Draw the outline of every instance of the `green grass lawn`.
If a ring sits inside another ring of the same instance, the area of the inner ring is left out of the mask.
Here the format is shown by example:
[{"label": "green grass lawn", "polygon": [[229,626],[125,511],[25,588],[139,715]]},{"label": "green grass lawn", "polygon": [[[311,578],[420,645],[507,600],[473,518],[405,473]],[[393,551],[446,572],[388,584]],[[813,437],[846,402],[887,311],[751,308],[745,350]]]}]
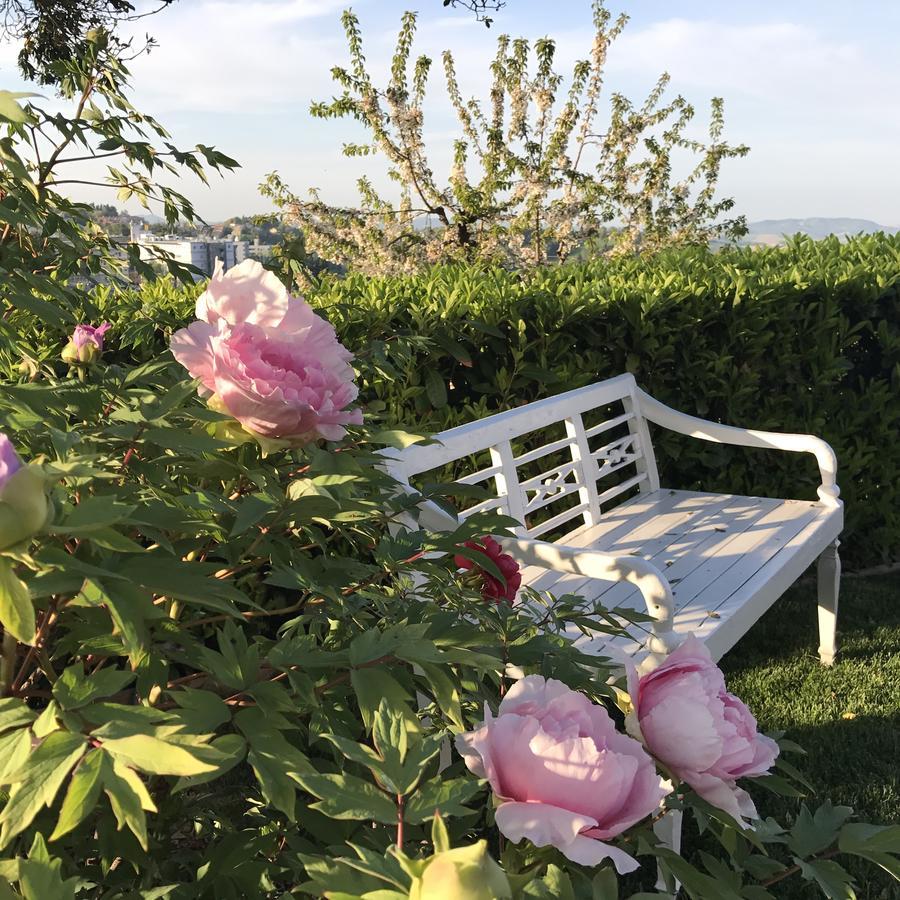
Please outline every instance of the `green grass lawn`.
[{"label": "green grass lawn", "polygon": [[[841,590],[839,627],[840,655],[833,668],[822,667],[818,662],[814,580],[800,584],[783,597],[722,661],[729,689],[746,701],[765,731],[782,730],[809,752],[807,757],[792,757],[819,793],[809,800],[810,806],[825,798],[853,807],[863,820],[888,824],[900,823],[900,575],[844,579]],[[879,869],[850,862],[847,866],[857,876],[859,899],[900,898],[900,887]],[[753,793],[762,811],[785,821],[797,804],[758,789]],[[777,897],[802,898],[822,896],[798,877],[779,884]]]}]

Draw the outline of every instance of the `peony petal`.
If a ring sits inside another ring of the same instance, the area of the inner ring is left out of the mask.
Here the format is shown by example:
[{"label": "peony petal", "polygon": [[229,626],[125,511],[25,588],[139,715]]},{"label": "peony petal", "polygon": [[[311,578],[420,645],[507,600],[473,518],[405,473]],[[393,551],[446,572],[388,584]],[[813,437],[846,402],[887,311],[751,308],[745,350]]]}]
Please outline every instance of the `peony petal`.
[{"label": "peony petal", "polygon": [[216,333],[216,328],[202,321],[197,321],[173,334],[170,341],[170,350],[177,361],[186,368],[192,377],[199,379],[205,388],[210,391],[215,392],[215,381],[213,373],[214,363],[212,340]]},{"label": "peony petal", "polygon": [[607,859],[612,862],[617,872],[622,875],[632,872],[639,868],[639,862],[623,850],[614,846],[584,835],[578,835],[570,845],[560,848],[566,857],[576,863],[587,866],[597,866]]},{"label": "peony petal", "polygon": [[676,772],[680,769],[702,771],[714,765],[722,755],[723,741],[717,727],[717,717],[710,707],[711,699],[702,693],[698,694],[679,678],[675,686],[679,691],[667,695],[648,713],[640,712],[640,726],[649,750],[657,757]]},{"label": "peony petal", "polygon": [[592,705],[586,696],[573,691],[562,682],[554,679],[546,679],[538,675],[531,675],[520,680],[508,690],[499,706],[498,715],[506,713],[525,714],[533,710],[544,710],[552,703],[557,706],[561,700],[586,709]]},{"label": "peony petal", "polygon": [[708,803],[725,812],[743,827],[749,827],[744,819],[759,819],[758,813],[748,793],[731,781],[726,781],[708,773],[684,773],[683,780],[687,783]]},{"label": "peony petal", "polygon": [[217,260],[216,268],[204,292],[197,300],[196,312],[199,319],[212,323],[222,319],[232,326],[244,323],[277,328],[286,316],[291,298],[287,290],[275,274],[267,270],[256,260],[247,259],[223,273],[221,261]]},{"label": "peony petal", "polygon": [[468,768],[478,777],[487,779],[495,793],[500,793],[500,779],[491,754],[490,731],[494,721],[489,707],[485,704],[484,710],[485,720],[479,728],[474,731],[462,733],[456,736],[454,743],[458,753],[462,756]]},{"label": "peony petal", "polygon": [[523,839],[529,839],[536,847],[554,846],[572,861],[582,865],[595,866],[607,859],[611,859],[620,875],[638,869],[638,862],[623,851],[595,839],[584,836],[582,832],[596,824],[595,820],[548,804],[538,803],[504,802],[495,810],[495,818],[498,829],[512,842],[517,843]]},{"label": "peony petal", "polygon": [[23,464],[19,457],[13,444],[5,433],[0,432],[0,487],[2,487],[12,475],[22,468]]},{"label": "peony petal", "polygon": [[571,844],[582,830],[598,825],[595,819],[548,804],[510,801],[502,803],[496,809],[495,818],[498,829],[510,840],[516,843],[526,838],[539,847],[551,845],[565,852],[563,848]]}]

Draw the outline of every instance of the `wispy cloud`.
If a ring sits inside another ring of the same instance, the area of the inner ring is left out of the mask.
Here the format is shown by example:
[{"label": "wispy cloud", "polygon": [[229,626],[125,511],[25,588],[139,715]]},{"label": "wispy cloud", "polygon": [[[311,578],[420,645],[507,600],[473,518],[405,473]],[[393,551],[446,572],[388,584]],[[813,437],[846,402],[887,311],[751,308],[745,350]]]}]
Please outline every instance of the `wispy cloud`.
[{"label": "wispy cloud", "polygon": [[281,109],[320,93],[330,82],[328,73],[340,48],[336,38],[316,27],[316,20],[329,17],[332,24],[346,0],[259,0],[247,3],[234,0],[191,0],[154,19],[152,32],[159,46],[133,63],[134,82],[140,97],[160,113],[179,111],[211,113],[260,113]]}]

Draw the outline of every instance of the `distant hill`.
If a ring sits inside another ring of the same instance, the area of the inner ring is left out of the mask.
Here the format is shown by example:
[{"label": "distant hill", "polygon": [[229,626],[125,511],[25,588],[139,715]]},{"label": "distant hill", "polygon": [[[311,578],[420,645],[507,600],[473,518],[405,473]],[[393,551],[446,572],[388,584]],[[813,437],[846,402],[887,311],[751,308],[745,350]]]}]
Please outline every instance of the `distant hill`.
[{"label": "distant hill", "polygon": [[871,233],[881,231],[890,234],[898,233],[900,228],[882,225],[870,220],[845,217],[810,217],[806,218],[772,219],[748,223],[748,234],[742,239],[744,243],[761,244],[775,244],[782,243],[786,235],[790,236],[799,233],[805,234],[815,239],[819,239],[832,235],[843,237],[863,233]]}]

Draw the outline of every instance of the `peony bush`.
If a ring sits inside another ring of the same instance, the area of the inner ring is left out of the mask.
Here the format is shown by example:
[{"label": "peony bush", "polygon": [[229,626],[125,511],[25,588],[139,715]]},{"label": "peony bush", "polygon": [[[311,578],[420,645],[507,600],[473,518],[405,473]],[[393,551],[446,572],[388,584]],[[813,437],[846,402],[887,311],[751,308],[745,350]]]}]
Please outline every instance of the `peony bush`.
[{"label": "peony bush", "polygon": [[[566,628],[614,630],[616,616],[522,588],[517,566],[495,540],[512,522],[495,514],[472,517],[450,534],[391,527],[413,516],[422,498],[451,502],[455,486],[432,485],[421,497],[404,495],[379,466],[379,448],[428,439],[363,421],[351,359],[329,324],[258,264],[247,263],[213,277],[197,302],[197,322],[171,334],[171,352],[133,366],[108,361],[118,336],[113,329],[96,335],[90,365],[68,366],[57,350],[32,377],[4,350],[7,386],[0,401],[0,615],[4,630],[0,663],[0,782],[8,797],[0,815],[0,889],[29,898],[134,897],[324,897],[371,900],[560,897],[647,897],[657,884],[698,897],[775,897],[771,887],[791,877],[851,897],[851,879],[834,856],[856,853],[891,871],[896,865],[897,831],[854,822],[848,808],[801,806],[792,824],[761,818],[749,794],[755,784],[800,795],[803,779],[726,685],[703,647],[690,639],[653,672],[625,676],[575,648]],[[701,855],[679,856],[662,843],[653,826],[686,812],[686,834],[706,847]],[[23,340],[45,340],[44,331],[17,317]]]}]

